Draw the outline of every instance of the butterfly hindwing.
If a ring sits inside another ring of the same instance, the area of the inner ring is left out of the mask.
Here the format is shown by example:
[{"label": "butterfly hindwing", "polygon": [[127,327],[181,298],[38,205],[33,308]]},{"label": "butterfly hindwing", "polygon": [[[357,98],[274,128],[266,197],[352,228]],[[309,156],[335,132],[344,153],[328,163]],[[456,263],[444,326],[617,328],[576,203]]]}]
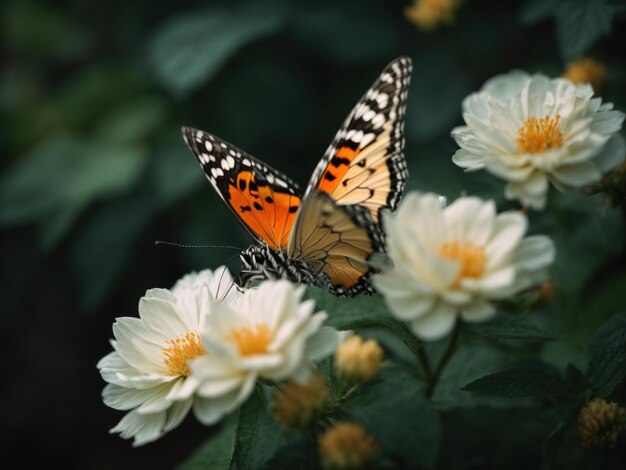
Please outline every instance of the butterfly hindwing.
[{"label": "butterfly hindwing", "polygon": [[394,210],[402,194],[407,176],[407,165],[403,154],[404,140],[404,117],[412,67],[410,57],[400,57],[389,64],[353,109],[336,135],[314,172],[310,183],[305,193],[305,198],[314,191],[326,192],[338,205],[357,205],[367,208],[375,220],[380,220],[380,209],[387,208]]},{"label": "butterfly hindwing", "polygon": [[301,200],[300,190],[296,184],[283,174],[263,163],[236,147],[208,133],[184,126],[182,132],[186,143],[200,163],[208,179],[220,197],[257,242],[262,242],[274,249],[286,248]]},{"label": "butterfly hindwing", "polygon": [[369,262],[371,255],[383,251],[383,243],[376,225],[368,210],[358,206],[341,206],[336,204],[328,194],[317,191],[312,193],[303,201],[289,241],[288,254],[290,258],[304,260],[311,269],[325,274],[330,282],[330,290],[337,294],[348,295],[371,291],[367,278],[373,270]]}]

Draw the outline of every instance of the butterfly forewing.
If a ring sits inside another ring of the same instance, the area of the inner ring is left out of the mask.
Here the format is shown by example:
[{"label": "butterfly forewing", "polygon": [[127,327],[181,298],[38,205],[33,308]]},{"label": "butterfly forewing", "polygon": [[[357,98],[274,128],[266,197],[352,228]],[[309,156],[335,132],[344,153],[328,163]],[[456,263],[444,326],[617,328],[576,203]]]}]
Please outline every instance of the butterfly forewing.
[{"label": "butterfly forewing", "polygon": [[283,174],[263,163],[236,147],[212,135],[196,129],[185,127],[182,130],[185,141],[200,163],[208,179],[221,198],[254,239],[276,249],[286,247],[301,199],[299,187]]},{"label": "butterfly forewing", "polygon": [[368,261],[371,255],[382,250],[383,244],[375,223],[366,209],[356,206],[338,206],[329,195],[316,191],[305,199],[300,209],[288,246],[288,257],[305,260],[312,268],[327,275],[336,293],[351,295],[356,293],[370,290],[367,278],[372,271]]},{"label": "butterfly forewing", "polygon": [[407,176],[406,162],[403,154],[404,138],[404,117],[412,67],[410,57],[400,57],[389,64],[353,109],[338,132],[315,170],[311,181],[305,193],[305,198],[314,191],[321,191],[328,194],[340,205],[359,205],[368,209],[375,220],[379,220],[381,208],[395,209],[403,191]]}]

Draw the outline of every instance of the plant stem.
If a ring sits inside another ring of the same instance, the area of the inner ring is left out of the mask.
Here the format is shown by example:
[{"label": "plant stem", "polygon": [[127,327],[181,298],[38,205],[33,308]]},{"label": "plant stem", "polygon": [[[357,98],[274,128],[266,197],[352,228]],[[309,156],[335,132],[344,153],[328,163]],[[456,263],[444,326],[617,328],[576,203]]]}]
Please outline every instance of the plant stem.
[{"label": "plant stem", "polygon": [[430,363],[425,348],[424,343],[420,341],[419,347],[415,351],[418,359],[421,365],[424,374],[424,378],[429,384],[432,379],[432,371]]},{"label": "plant stem", "polygon": [[452,356],[458,345],[460,333],[460,321],[457,320],[447,344],[430,378],[426,392],[426,397],[430,399],[432,396],[439,379],[445,367]]}]

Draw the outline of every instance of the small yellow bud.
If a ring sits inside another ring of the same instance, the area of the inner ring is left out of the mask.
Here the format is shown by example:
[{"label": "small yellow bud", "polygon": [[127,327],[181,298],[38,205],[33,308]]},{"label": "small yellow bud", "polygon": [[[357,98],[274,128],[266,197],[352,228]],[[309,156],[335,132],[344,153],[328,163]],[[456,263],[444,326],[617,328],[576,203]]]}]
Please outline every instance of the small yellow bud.
[{"label": "small yellow bud", "polygon": [[368,435],[362,426],[353,423],[345,422],[339,422],[322,434],[319,439],[319,450],[323,469],[330,470],[342,470],[363,469],[373,465],[378,452],[378,447],[374,440]]},{"label": "small yellow bud", "polygon": [[583,449],[603,448],[604,447],[613,448],[617,443],[620,432],[624,429],[626,422],[626,409],[621,407],[615,402],[607,402],[601,399],[595,399],[587,403],[581,410],[578,419],[578,431],[580,440],[580,444]]},{"label": "small yellow bud", "polygon": [[443,23],[452,23],[454,19],[454,15],[458,5],[458,0],[415,0],[413,5],[405,8],[404,13],[408,20],[424,31],[431,31]]},{"label": "small yellow bud", "polygon": [[549,303],[554,300],[556,288],[554,283],[550,281],[547,281],[540,284],[537,295],[537,301],[544,303]]},{"label": "small yellow bud", "polygon": [[302,383],[292,380],[288,381],[276,388],[274,395],[274,402],[272,408],[272,413],[275,419],[287,429],[296,430],[303,430],[309,428],[325,410],[329,404],[331,395],[324,378],[323,374],[313,374],[306,382]]},{"label": "small yellow bud", "polygon": [[354,335],[341,342],[335,352],[335,366],[340,377],[347,382],[354,384],[366,382],[372,379],[377,375],[380,368],[383,355],[383,350],[375,339],[364,340],[360,336]]},{"label": "small yellow bud", "polygon": [[563,77],[576,84],[581,83],[589,83],[596,93],[599,91],[604,81],[606,74],[606,68],[600,63],[590,58],[581,58],[567,64]]}]

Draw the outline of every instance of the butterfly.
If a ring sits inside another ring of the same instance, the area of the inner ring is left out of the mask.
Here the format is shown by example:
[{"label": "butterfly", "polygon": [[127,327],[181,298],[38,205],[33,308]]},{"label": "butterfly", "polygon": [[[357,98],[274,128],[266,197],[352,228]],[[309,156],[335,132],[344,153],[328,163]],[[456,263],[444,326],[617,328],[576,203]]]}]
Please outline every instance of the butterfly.
[{"label": "butterfly", "polygon": [[189,127],[182,127],[183,139],[197,159],[216,192],[255,242],[240,254],[242,268],[239,278],[242,286],[256,278],[286,278],[296,282],[326,287],[335,294],[352,296],[362,292],[373,292],[367,278],[375,269],[372,262],[376,255],[385,252],[384,232],[381,221],[381,210],[386,209],[394,210],[403,192],[408,173],[404,154],[404,117],[412,67],[409,57],[399,57],[388,65],[351,111],[315,169],[304,194],[298,185],[285,175],[233,145],[211,134]]}]

